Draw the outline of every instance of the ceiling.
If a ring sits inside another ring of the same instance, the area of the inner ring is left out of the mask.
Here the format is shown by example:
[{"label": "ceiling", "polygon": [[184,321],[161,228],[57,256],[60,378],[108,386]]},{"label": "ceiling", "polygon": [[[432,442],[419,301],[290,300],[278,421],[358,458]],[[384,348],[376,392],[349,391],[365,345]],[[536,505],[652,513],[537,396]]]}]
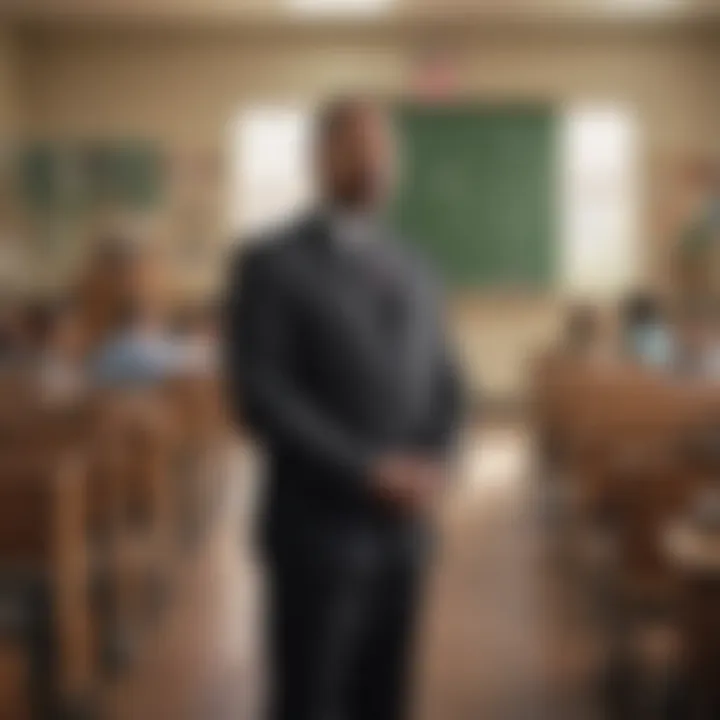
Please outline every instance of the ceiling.
[{"label": "ceiling", "polygon": [[[559,22],[610,23],[703,23],[710,20],[720,22],[720,0],[395,0],[388,11],[362,17],[360,21],[367,24],[390,25],[394,23],[478,23],[505,22],[554,24]],[[144,25],[161,24],[248,24],[291,25],[330,22],[358,23],[357,17],[314,14],[310,16],[297,15],[288,8],[288,0],[0,0],[0,17],[30,25],[88,22],[115,23],[130,22]]]}]

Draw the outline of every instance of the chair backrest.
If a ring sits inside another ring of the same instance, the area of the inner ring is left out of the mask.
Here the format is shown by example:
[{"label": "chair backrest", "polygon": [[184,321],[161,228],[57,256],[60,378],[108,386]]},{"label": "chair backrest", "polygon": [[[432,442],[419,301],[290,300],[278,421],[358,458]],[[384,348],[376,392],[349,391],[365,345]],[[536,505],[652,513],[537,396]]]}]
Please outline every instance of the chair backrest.
[{"label": "chair backrest", "polygon": [[[40,685],[18,690],[17,695],[36,698],[38,702],[60,703],[87,694],[92,680],[92,635],[89,609],[89,559],[85,518],[86,488],[86,464],[82,454],[70,449],[31,458],[25,453],[3,454],[0,463],[0,572],[5,588],[22,590],[28,583],[42,589],[42,597],[48,599],[37,607],[25,608],[31,613],[26,621],[47,623],[50,631],[50,673],[48,678],[37,679]],[[43,650],[30,645],[23,648],[28,657]],[[26,683],[21,677],[16,683]]]},{"label": "chair backrest", "polygon": [[84,542],[83,517],[76,514],[84,507],[85,480],[83,459],[76,452],[59,452],[52,456],[38,457],[19,456],[1,458],[0,467],[0,566],[33,569],[47,568],[55,562],[59,536],[70,533],[80,542]]}]

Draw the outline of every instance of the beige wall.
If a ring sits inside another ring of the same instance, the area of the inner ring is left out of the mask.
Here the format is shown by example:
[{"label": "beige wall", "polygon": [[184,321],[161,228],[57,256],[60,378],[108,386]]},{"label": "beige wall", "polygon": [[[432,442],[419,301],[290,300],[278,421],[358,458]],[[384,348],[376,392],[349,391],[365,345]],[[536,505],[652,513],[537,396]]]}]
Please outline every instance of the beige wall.
[{"label": "beige wall", "polygon": [[18,68],[15,37],[10,31],[0,28],[0,138],[13,134],[17,127],[19,109],[17,91],[17,74]]},{"label": "beige wall", "polygon": [[[30,135],[62,137],[74,136],[137,135],[154,137],[170,146],[224,148],[227,142],[227,124],[244,102],[313,98],[338,88],[401,94],[411,81],[417,49],[423,46],[423,36],[397,29],[320,32],[265,31],[254,36],[239,30],[195,32],[189,30],[139,31],[48,30],[24,35],[21,72],[24,123]],[[481,99],[538,99],[561,103],[584,99],[622,101],[636,109],[644,132],[643,176],[646,182],[644,238],[648,251],[647,275],[662,277],[664,256],[652,229],[654,174],[664,156],[688,151],[720,149],[720,97],[716,90],[720,67],[720,52],[712,37],[696,30],[638,29],[631,32],[617,29],[509,30],[499,33],[456,30],[441,41],[453,47],[467,93]],[[524,301],[500,299],[471,302],[472,311],[458,312],[461,342],[476,377],[499,392],[518,389],[522,357],[551,333],[558,320],[554,301],[544,297]]]},{"label": "beige wall", "polygon": [[[183,143],[222,143],[225,124],[242,102],[265,98],[308,97],[343,87],[402,93],[412,72],[414,53],[421,44],[416,34],[371,32],[338,34],[305,32],[250,35],[239,32],[117,32],[85,30],[35,34],[24,37],[23,77],[29,124],[41,133],[144,133]],[[478,98],[515,97],[562,101],[580,98],[603,98],[626,101],[637,108],[645,124],[650,149],[704,145],[710,141],[719,112],[715,89],[720,53],[714,37],[688,32],[655,31],[619,32],[525,30],[498,34],[466,34],[451,38],[468,91]]]}]

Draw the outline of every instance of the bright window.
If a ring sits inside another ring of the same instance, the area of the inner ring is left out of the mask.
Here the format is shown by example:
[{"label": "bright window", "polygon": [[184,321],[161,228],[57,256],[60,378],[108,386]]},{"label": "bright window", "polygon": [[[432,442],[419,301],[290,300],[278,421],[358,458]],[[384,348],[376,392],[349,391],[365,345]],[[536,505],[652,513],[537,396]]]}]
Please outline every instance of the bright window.
[{"label": "bright window", "polygon": [[239,114],[232,131],[233,155],[231,186],[230,220],[234,230],[241,233],[252,233],[276,224],[302,209],[310,200],[312,187],[308,170],[308,155],[310,120],[308,113],[302,109],[294,107],[258,107],[247,108]]},{"label": "bright window", "polygon": [[564,290],[586,296],[613,298],[637,283],[640,264],[639,237],[638,131],[633,115],[620,108],[587,106],[572,108],[564,115],[562,131],[562,232],[560,276]]}]

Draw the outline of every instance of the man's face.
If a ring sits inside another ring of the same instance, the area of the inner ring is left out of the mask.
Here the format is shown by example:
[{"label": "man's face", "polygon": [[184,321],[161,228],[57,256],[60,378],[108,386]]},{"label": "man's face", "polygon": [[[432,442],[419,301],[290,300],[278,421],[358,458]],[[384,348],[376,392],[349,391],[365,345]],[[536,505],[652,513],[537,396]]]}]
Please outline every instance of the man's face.
[{"label": "man's face", "polygon": [[335,203],[355,209],[376,209],[387,202],[393,190],[396,172],[396,162],[394,140],[389,120],[381,110],[371,106],[363,106],[348,113],[324,140],[320,152],[320,174],[325,196]]}]

